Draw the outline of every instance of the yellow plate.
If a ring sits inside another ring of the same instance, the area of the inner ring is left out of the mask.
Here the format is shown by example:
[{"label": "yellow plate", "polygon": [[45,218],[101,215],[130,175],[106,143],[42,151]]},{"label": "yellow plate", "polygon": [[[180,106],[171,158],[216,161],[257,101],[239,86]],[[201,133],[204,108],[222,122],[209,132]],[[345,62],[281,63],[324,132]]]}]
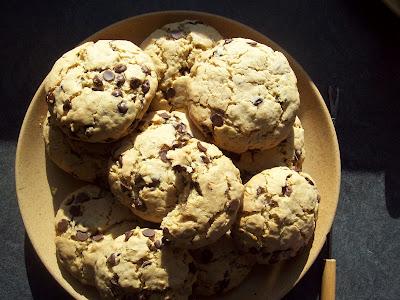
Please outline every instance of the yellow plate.
[{"label": "yellow plate", "polygon": [[[316,181],[321,194],[321,202],[314,240],[307,250],[294,259],[271,266],[258,266],[241,286],[219,299],[279,299],[290,290],[308,270],[320,252],[333,221],[338,201],[340,181],[340,157],[336,134],[327,109],[317,88],[303,69],[293,58],[275,43],[260,33],[240,23],[220,16],[190,11],[168,11],[137,16],[116,23],[92,35],[86,40],[111,39],[123,39],[130,40],[139,45],[144,38],[156,29],[167,23],[179,21],[188,18],[201,20],[214,27],[225,37],[246,37],[256,40],[284,53],[288,59],[297,77],[301,100],[300,118],[305,130],[305,142],[307,155],[303,169],[312,175]],[[24,119],[19,138],[16,159],[16,187],[19,205],[26,230],[38,255],[47,269],[53,276],[73,297],[83,299],[87,298],[92,299],[98,298],[96,291],[79,283],[58,267],[56,258],[54,240],[55,235],[54,224],[54,215],[62,199],[70,192],[83,183],[73,179],[46,159],[40,125],[46,113],[46,106],[44,90],[42,83],[33,98]]]}]

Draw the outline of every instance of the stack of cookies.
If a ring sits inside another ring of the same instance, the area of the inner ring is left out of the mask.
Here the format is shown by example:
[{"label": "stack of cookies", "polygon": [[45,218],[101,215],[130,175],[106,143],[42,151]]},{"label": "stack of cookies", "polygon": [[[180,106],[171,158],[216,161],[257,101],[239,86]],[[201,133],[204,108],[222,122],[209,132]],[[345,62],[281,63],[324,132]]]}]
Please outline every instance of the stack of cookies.
[{"label": "stack of cookies", "polygon": [[295,74],[283,54],[252,40],[241,38],[224,39],[215,29],[199,21],[186,20],[166,25],[152,33],[139,47],[128,41],[104,40],[86,43],[64,54],[55,64],[45,81],[46,99],[49,112],[43,124],[43,134],[47,155],[57,166],[78,179],[90,183],[67,196],[57,212],[55,220],[57,257],[63,268],[84,284],[95,286],[103,299],[188,299],[189,295],[206,296],[224,293],[238,286],[248,275],[255,264],[270,264],[296,256],[312,240],[320,197],[312,177],[301,171],[304,158],[304,131],[297,115],[300,103]]}]

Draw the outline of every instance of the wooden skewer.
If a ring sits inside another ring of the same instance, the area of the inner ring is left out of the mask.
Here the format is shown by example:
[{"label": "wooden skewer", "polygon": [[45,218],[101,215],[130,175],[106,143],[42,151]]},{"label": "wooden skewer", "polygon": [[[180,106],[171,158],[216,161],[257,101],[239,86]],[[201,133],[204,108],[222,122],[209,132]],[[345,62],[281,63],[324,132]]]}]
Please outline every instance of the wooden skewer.
[{"label": "wooden skewer", "polygon": [[334,259],[326,259],[325,261],[325,265],[322,278],[321,293],[321,300],[335,300],[336,286],[336,260]]}]

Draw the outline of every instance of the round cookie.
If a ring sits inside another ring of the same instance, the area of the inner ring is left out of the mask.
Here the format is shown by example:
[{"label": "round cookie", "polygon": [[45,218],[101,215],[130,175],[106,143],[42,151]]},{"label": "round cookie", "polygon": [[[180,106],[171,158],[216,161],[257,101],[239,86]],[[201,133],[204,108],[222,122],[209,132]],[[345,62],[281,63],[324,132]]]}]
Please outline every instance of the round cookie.
[{"label": "round cookie", "polygon": [[162,242],[162,232],[158,230],[136,228],[115,239],[105,253],[97,260],[95,269],[96,279],[96,286],[100,294],[103,299],[187,299],[192,291],[192,286],[196,276],[196,271],[191,257],[187,251],[182,249],[174,249]]},{"label": "round cookie", "polygon": [[253,266],[255,261],[247,255],[240,253],[236,248],[229,234],[226,234],[215,243],[199,249],[193,250],[190,252],[193,258],[198,271],[197,279],[194,285],[194,294],[198,295],[207,296],[224,293],[239,285],[247,276],[250,272]]},{"label": "round cookie", "polygon": [[239,172],[229,158],[225,157],[216,146],[203,142],[191,137],[182,112],[173,112],[159,111],[148,115],[143,125],[139,126],[140,133],[134,135],[115,152],[109,170],[109,183],[112,192],[137,215],[146,220],[160,223],[166,237],[178,247],[197,248],[212,243],[228,231],[235,217],[243,196],[243,186],[241,182]]},{"label": "round cookie", "polygon": [[188,108],[191,119],[195,124],[214,144],[223,149],[236,153],[242,153],[248,150],[258,149],[262,150],[272,148],[276,146],[287,137],[297,114],[300,102],[296,77],[284,55],[264,45],[248,39],[234,38],[218,42],[216,46],[202,54],[191,69],[191,79],[188,86]]},{"label": "round cookie", "polygon": [[58,167],[75,177],[81,180],[89,182],[97,182],[102,183],[107,181],[105,179],[107,171],[108,160],[111,155],[110,144],[98,143],[87,143],[70,139],[56,126],[51,122],[51,118],[49,116],[44,120],[43,127],[43,136],[47,155]]},{"label": "round cookie", "polygon": [[301,171],[303,162],[305,158],[304,135],[304,130],[298,117],[296,117],[293,127],[290,131],[289,136],[275,147],[267,150],[250,150],[241,154],[227,153],[227,156],[230,157],[241,172],[241,173],[255,175],[263,170],[279,166],[286,166],[297,171]]},{"label": "round cookie", "polygon": [[185,189],[181,191],[179,200],[175,208],[162,220],[161,227],[166,238],[178,247],[193,249],[199,248],[213,243],[229,230],[234,221],[243,196],[243,186],[241,182],[239,170],[233,164],[230,159],[223,155],[221,151],[214,145],[203,142],[193,138],[185,146],[167,152],[166,157],[172,168],[179,174],[183,175],[186,181]]},{"label": "round cookie", "polygon": [[62,266],[77,279],[85,284],[94,285],[94,264],[98,256],[104,249],[104,245],[109,240],[118,236],[127,230],[139,225],[147,225],[147,223],[140,221],[127,209],[117,202],[111,193],[93,185],[87,185],[68,195],[62,203],[56,215],[55,220],[56,236],[55,241],[57,253],[57,257]]},{"label": "round cookie", "polygon": [[54,118],[55,124],[60,127],[69,138],[95,143],[108,143],[119,139],[133,130],[147,109],[157,89],[157,78],[151,58],[138,47],[129,41],[117,40],[100,40],[96,42],[87,42],[64,54],[55,64],[45,80],[46,99],[50,113]]},{"label": "round cookie", "polygon": [[159,82],[158,90],[155,97],[150,106],[150,110],[161,110],[159,109],[171,110],[186,107],[186,88],[188,76],[187,75],[200,53],[213,47],[218,40],[222,39],[221,35],[213,28],[199,21],[191,20],[185,20],[181,22],[168,24],[155,31],[141,44],[141,48],[152,58],[155,66]]},{"label": "round cookie", "polygon": [[166,157],[167,149],[182,147],[191,137],[190,126],[184,113],[174,111],[174,112],[159,111],[149,113],[142,121],[136,133],[122,141],[120,146],[114,153],[109,170],[109,183],[111,191],[127,206],[137,215],[146,220],[159,223],[175,206],[185,185],[183,176],[172,169]]},{"label": "round cookie", "polygon": [[232,230],[232,236],[241,250],[249,252],[255,255],[258,262],[262,264],[271,263],[295,256],[302,248],[306,246],[312,237],[314,232],[320,197],[314,182],[307,173],[299,173],[286,167],[276,167],[262,172],[253,177],[245,186],[245,191],[242,211],[238,212],[238,217]]}]

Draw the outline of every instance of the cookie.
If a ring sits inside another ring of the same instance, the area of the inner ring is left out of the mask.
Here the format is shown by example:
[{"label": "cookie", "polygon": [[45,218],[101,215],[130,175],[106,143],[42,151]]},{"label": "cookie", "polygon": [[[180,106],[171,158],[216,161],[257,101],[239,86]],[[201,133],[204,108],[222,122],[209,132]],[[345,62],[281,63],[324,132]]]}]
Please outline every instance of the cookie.
[{"label": "cookie", "polygon": [[123,145],[115,153],[111,162],[109,172],[109,184],[112,192],[139,217],[149,221],[160,223],[166,237],[178,247],[197,248],[211,243],[223,235],[231,226],[243,196],[243,187],[238,169],[234,166],[230,159],[224,156],[216,146],[202,142],[192,137],[187,126],[182,113],[161,111],[150,114],[143,125],[137,129],[141,132],[131,137],[131,142]]},{"label": "cookie", "polygon": [[213,28],[199,21],[191,20],[184,20],[186,21],[168,24],[159,29],[154,32],[141,44],[141,48],[151,57],[154,63],[159,81],[159,85],[154,99],[151,104],[150,110],[177,110],[175,109],[186,107],[186,88],[188,76],[190,70],[200,53],[213,47],[218,40],[222,39],[221,35]]},{"label": "cookie", "polygon": [[149,113],[137,129],[137,133],[122,141],[120,146],[113,155],[109,170],[109,184],[112,192],[138,216],[149,221],[160,223],[167,213],[175,207],[181,192],[185,185],[183,176],[173,170],[166,157],[167,149],[182,147],[192,137],[189,124],[184,113],[159,111]]},{"label": "cookie", "polygon": [[228,291],[239,285],[247,276],[250,272],[255,262],[252,258],[239,252],[236,248],[229,234],[226,234],[216,242],[203,248],[197,249],[190,252],[194,260],[198,272],[196,281],[194,285],[194,295],[210,296],[215,294],[219,295]]},{"label": "cookie", "polygon": [[138,225],[148,225],[144,221],[140,221],[130,213],[130,211],[118,203],[110,192],[93,185],[87,185],[70,194],[62,203],[56,214],[55,221],[56,236],[55,241],[58,260],[63,267],[76,278],[84,284],[94,285],[94,265],[98,256],[104,249],[104,245],[107,241],[120,235],[126,231]]},{"label": "cookie", "polygon": [[70,139],[56,126],[52,124],[50,116],[48,116],[43,123],[43,135],[46,152],[49,158],[61,169],[78,179],[89,182],[96,182],[101,183],[106,182],[105,178],[107,172],[108,160],[111,155],[110,148],[110,144],[98,143],[88,143]]},{"label": "cookie", "polygon": [[287,60],[283,54],[267,46],[248,39],[234,38],[218,42],[216,46],[200,55],[191,71],[191,79],[188,86],[188,108],[191,119],[209,140],[221,148],[236,153],[242,153],[246,151],[256,149],[263,150],[275,147],[288,136],[298,111],[300,102],[296,77]]},{"label": "cookie", "polygon": [[293,127],[290,131],[289,136],[275,147],[267,150],[253,150],[247,151],[241,154],[227,153],[226,155],[231,158],[242,174],[247,174],[254,175],[266,169],[267,169],[279,166],[286,166],[297,171],[301,171],[305,157],[304,134],[304,130],[298,117],[296,117]]},{"label": "cookie", "polygon": [[262,172],[253,177],[245,186],[245,191],[242,210],[238,213],[238,217],[232,230],[232,235],[241,250],[254,254],[260,264],[272,263],[295,256],[311,239],[314,232],[320,197],[318,191],[312,178],[307,173],[299,173],[286,167],[276,167]]},{"label": "cookie", "polygon": [[191,257],[187,251],[182,249],[175,249],[162,243],[162,232],[159,230],[136,228],[115,239],[107,250],[96,262],[95,271],[96,276],[95,280],[96,286],[100,294],[103,299],[187,299],[192,291],[192,286],[196,276],[196,271]]},{"label": "cookie", "polygon": [[157,79],[153,64],[149,56],[138,47],[129,41],[117,40],[102,40],[95,42],[87,42],[64,54],[55,64],[45,80],[46,99],[50,113],[54,118],[56,123],[69,138],[95,143],[108,143],[119,139],[133,130],[147,109],[157,89]]}]

